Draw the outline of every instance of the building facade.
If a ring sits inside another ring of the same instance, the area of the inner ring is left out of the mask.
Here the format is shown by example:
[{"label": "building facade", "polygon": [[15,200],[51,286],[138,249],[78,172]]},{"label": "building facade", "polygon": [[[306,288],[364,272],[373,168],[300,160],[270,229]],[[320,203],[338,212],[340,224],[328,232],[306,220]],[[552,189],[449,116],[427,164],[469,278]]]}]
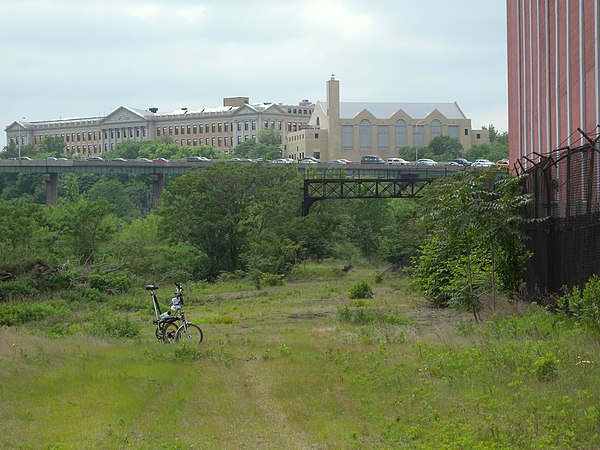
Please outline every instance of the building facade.
[{"label": "building facade", "polygon": [[421,148],[427,146],[436,136],[448,136],[457,138],[466,150],[474,145],[490,143],[488,130],[472,130],[470,121],[456,103],[340,102],[339,81],[332,78],[327,83],[327,102],[317,102],[307,126],[297,132],[288,133],[285,141],[284,156],[296,159],[311,156],[324,160],[343,159],[354,161],[360,161],[361,156],[369,154],[378,155],[385,159],[398,155],[398,150],[408,147]]},{"label": "building facade", "polygon": [[600,121],[600,2],[596,0],[507,0],[507,30],[509,101],[509,155],[511,166],[518,162],[526,169],[540,160],[541,156],[560,148],[582,145],[586,143],[578,128],[592,135]]},{"label": "building facade", "polygon": [[47,137],[58,137],[63,140],[65,147],[65,154],[83,157],[101,154],[112,149],[121,142],[170,139],[179,145],[188,147],[211,146],[225,154],[231,153],[237,144],[249,139],[254,139],[262,129],[273,128],[281,131],[283,143],[288,134],[306,126],[314,109],[314,105],[305,99],[297,105],[289,105],[270,103],[250,104],[247,97],[225,98],[221,107],[192,110],[184,108],[168,113],[159,113],[156,108],[144,110],[121,106],[106,116],[100,117],[29,122],[17,121],[6,127],[7,143],[19,146],[40,144]]}]

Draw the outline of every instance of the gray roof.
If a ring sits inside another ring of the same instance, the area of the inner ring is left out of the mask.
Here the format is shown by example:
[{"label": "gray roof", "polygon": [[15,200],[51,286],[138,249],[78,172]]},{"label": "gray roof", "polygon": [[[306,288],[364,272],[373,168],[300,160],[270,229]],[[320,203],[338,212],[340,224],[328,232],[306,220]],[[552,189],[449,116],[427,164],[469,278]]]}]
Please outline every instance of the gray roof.
[{"label": "gray roof", "polygon": [[[456,103],[416,103],[394,102],[340,102],[340,119],[351,119],[355,117],[364,110],[368,111],[374,116],[378,118],[385,119],[389,118],[397,112],[401,110],[414,119],[425,119],[432,111],[437,110],[448,119],[467,119]],[[327,102],[322,102],[323,107],[326,111],[327,106]]]}]

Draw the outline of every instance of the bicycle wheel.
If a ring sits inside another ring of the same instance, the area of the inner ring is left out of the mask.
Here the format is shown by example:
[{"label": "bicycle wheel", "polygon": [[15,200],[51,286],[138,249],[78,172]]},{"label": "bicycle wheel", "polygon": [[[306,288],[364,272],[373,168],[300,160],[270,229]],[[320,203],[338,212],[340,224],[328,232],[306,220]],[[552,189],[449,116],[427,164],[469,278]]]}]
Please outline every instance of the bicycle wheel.
[{"label": "bicycle wheel", "polygon": [[177,335],[178,327],[175,322],[168,322],[170,323],[166,323],[163,327],[163,333],[162,337],[163,341],[168,342],[170,342],[176,339],[177,339]]},{"label": "bicycle wheel", "polygon": [[182,340],[186,342],[202,342],[203,338],[203,333],[200,327],[196,325],[191,323],[181,325],[177,331],[176,337],[176,341]]}]

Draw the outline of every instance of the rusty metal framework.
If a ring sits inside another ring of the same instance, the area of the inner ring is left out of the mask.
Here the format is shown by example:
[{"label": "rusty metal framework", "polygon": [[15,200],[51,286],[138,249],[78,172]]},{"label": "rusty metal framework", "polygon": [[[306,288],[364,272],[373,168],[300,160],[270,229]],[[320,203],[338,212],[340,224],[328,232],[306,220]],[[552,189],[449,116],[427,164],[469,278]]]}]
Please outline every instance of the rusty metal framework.
[{"label": "rusty metal framework", "polygon": [[342,178],[334,179],[328,178],[318,179],[304,179],[303,215],[307,215],[312,204],[319,200],[334,199],[355,199],[378,198],[411,198],[418,197],[422,189],[433,181],[434,177],[426,177],[424,178],[414,174],[408,174],[400,178],[392,179],[382,179],[378,178],[366,179],[346,179]]},{"label": "rusty metal framework", "polygon": [[584,144],[577,146],[563,146],[546,155],[534,154],[534,159],[524,158],[516,163],[516,173],[528,175],[525,179],[525,191],[533,196],[534,200],[524,211],[526,217],[537,220],[525,226],[525,233],[529,236],[528,245],[533,257],[528,262],[526,282],[530,293],[546,292],[561,293],[565,287],[582,286],[592,274],[600,274],[600,154],[600,125],[593,132],[587,133],[580,129],[576,132],[584,139],[576,139]]}]

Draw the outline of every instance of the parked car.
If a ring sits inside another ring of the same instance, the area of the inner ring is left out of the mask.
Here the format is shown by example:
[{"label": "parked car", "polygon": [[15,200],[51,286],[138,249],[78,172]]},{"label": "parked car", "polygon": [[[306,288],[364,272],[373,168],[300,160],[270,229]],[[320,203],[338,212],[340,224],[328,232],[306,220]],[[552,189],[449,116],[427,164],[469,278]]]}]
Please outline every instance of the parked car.
[{"label": "parked car", "polygon": [[290,158],[277,158],[279,159],[272,160],[271,163],[276,164],[290,164],[294,162],[294,160]]},{"label": "parked car", "polygon": [[168,163],[169,161],[168,159],[161,157],[153,159],[153,162],[158,163]]},{"label": "parked car", "polygon": [[146,158],[139,158],[134,161],[138,162],[153,162],[150,159]]},{"label": "parked car", "polygon": [[19,156],[15,158],[15,160],[30,161],[31,161],[31,158],[26,156]]},{"label": "parked car", "polygon": [[312,157],[309,156],[301,159],[297,162],[304,164],[319,164],[321,161],[319,159]]},{"label": "parked car", "polygon": [[344,161],[346,164],[350,164],[354,163],[350,160],[343,158],[338,159],[341,161]]},{"label": "parked car", "polygon": [[457,165],[466,166],[471,166],[472,164],[473,163],[463,158],[456,158],[451,161],[457,163]]},{"label": "parked car", "polygon": [[496,167],[500,169],[508,169],[509,166],[509,162],[508,158],[504,158],[497,161],[496,162]]},{"label": "parked car", "polygon": [[329,164],[340,165],[345,165],[348,163],[344,161],[346,160],[338,159],[333,160],[329,161]]},{"label": "parked car", "polygon": [[121,162],[127,162],[127,160],[123,158],[119,157],[115,158],[114,157],[112,161]]},{"label": "parked car", "polygon": [[361,159],[360,163],[363,164],[385,164],[385,162],[380,156],[372,155],[366,155],[361,157]]},{"label": "parked car", "polygon": [[419,165],[430,166],[434,166],[438,164],[437,162],[431,159],[427,158],[421,158],[423,159],[418,159],[416,164]]},{"label": "parked car", "polygon": [[103,161],[105,160],[101,157],[97,156],[92,156],[84,159],[84,161]]},{"label": "parked car", "polygon": [[205,161],[199,156],[189,156],[191,157],[187,157],[186,160],[188,162],[200,162]]},{"label": "parked car", "polygon": [[58,159],[59,158],[55,157],[49,156],[51,157],[47,157],[46,160],[49,161],[57,161]]},{"label": "parked car", "polygon": [[486,159],[478,159],[473,162],[472,167],[487,168],[493,167],[494,165],[495,164]]},{"label": "parked car", "polygon": [[408,162],[402,158],[397,157],[387,158],[387,164],[394,165],[409,165],[409,162]]}]

